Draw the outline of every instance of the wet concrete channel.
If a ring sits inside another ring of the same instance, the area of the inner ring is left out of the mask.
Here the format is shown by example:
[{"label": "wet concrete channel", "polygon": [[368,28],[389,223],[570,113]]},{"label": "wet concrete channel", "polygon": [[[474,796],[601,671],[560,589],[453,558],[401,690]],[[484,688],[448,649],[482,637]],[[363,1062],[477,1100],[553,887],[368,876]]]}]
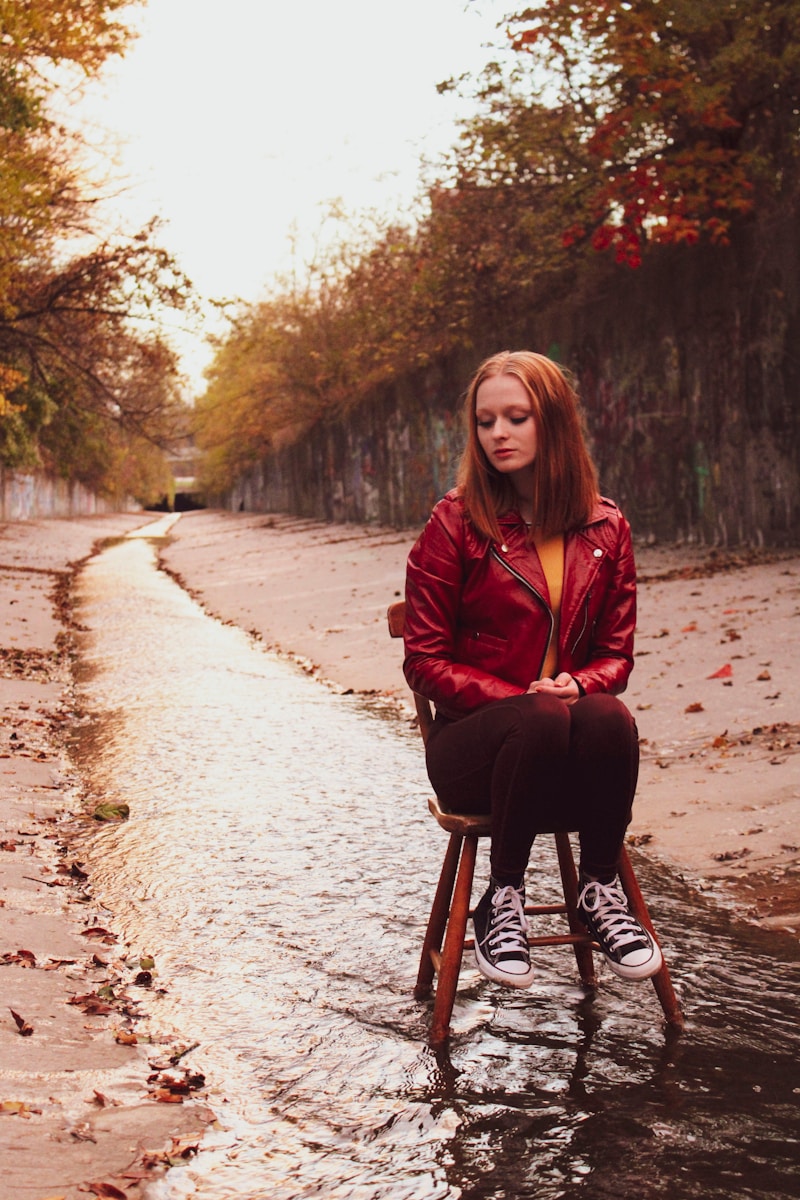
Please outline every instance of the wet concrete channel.
[{"label": "wet concrete channel", "polygon": [[[583,996],[568,949],[540,952],[532,990],[518,994],[495,988],[465,964],[448,1052],[434,1053],[425,1042],[428,1009],[412,997],[419,947],[445,841],[426,813],[427,786],[419,738],[395,713],[356,695],[336,695],[234,628],[212,620],[157,564],[153,528],[109,545],[86,565],[79,580],[80,654],[75,758],[89,798],[129,803],[130,820],[98,828],[81,847],[93,879],[93,895],[135,950],[152,955],[166,990],[148,995],[150,1021],[197,1045],[189,1062],[208,1079],[208,1101],[220,1120],[200,1154],[147,1192],[151,1200],[306,1200],[427,1200],[433,1198],[749,1197],[782,1199],[800,1192],[800,1033],[797,1018],[800,965],[796,939],[742,925],[643,859],[637,865],[689,1020],[683,1035],[666,1032],[652,987],[619,982],[604,969],[596,998]],[[558,874],[548,847],[536,848],[528,887],[548,899]]]}]

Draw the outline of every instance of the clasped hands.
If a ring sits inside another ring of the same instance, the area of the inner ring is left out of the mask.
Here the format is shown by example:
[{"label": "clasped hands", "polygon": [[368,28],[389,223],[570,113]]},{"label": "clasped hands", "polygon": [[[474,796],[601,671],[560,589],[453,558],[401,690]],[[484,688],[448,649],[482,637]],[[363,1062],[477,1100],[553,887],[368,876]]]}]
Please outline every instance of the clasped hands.
[{"label": "clasped hands", "polygon": [[579,687],[576,681],[569,673],[561,672],[554,679],[546,678],[532,682],[529,686],[528,693],[544,693],[563,700],[566,704],[571,704],[577,701],[581,695]]}]

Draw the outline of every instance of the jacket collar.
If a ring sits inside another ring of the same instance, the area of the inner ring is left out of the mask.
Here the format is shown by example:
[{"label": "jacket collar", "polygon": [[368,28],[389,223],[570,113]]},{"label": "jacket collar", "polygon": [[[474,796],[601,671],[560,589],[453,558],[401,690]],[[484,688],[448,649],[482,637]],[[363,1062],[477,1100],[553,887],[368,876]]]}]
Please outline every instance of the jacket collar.
[{"label": "jacket collar", "polygon": [[[611,512],[615,508],[614,503],[601,497],[594,504],[588,520],[584,525],[578,527],[575,532],[579,533],[608,520]],[[524,523],[517,509],[512,509],[500,516],[498,521],[501,528],[518,527],[524,527]]]}]

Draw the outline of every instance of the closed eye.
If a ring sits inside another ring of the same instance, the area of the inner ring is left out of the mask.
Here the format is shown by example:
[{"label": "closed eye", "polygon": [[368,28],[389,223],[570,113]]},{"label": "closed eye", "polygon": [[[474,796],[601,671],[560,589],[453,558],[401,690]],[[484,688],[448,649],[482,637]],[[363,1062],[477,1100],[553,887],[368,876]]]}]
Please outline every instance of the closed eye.
[{"label": "closed eye", "polygon": [[[512,425],[518,426],[526,422],[532,418],[531,412],[521,414],[507,415],[503,414],[504,418],[509,421]],[[483,429],[491,429],[496,422],[497,417],[488,417],[486,418],[476,418],[477,427]]]}]

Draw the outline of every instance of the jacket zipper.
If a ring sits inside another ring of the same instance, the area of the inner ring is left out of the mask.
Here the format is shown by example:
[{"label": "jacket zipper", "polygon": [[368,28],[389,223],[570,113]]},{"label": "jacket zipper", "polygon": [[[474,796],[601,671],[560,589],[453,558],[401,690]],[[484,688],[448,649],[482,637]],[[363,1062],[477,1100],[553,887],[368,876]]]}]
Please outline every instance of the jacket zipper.
[{"label": "jacket zipper", "polygon": [[571,648],[570,653],[573,655],[587,627],[588,620],[589,606],[592,594],[592,590],[590,589],[586,596],[584,604],[584,617],[582,626]]},{"label": "jacket zipper", "polygon": [[506,561],[501,557],[493,545],[491,552],[496,561],[533,594],[543,607],[549,618],[550,629],[544,652],[537,675],[537,679],[541,677],[554,631],[555,621],[553,613],[541,593]]}]

